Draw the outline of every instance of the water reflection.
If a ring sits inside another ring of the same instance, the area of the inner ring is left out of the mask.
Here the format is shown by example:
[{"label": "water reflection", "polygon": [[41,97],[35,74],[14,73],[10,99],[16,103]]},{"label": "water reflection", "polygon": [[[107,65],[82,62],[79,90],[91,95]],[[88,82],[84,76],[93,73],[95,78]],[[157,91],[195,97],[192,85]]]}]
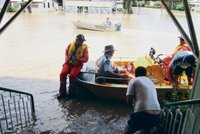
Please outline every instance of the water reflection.
[{"label": "water reflection", "polygon": [[[85,35],[89,49],[90,60],[93,61],[103,54],[104,45],[113,44],[117,50],[115,54],[116,57],[124,56],[131,57],[143,56],[148,53],[150,47],[154,47],[158,53],[169,53],[173,51],[179,41],[177,37],[180,35],[178,31],[169,17],[165,12],[158,9],[150,10],[152,9],[134,9],[134,14],[132,15],[117,14],[111,15],[105,15],[87,14],[83,15],[77,14],[47,13],[37,14],[39,13],[27,14],[25,13],[20,15],[1,36],[0,41],[0,86],[28,92],[32,93],[35,98],[35,103],[37,119],[30,133],[38,133],[42,132],[47,133],[67,133],[71,132],[84,133],[120,133],[125,125],[131,110],[125,104],[121,104],[114,102],[108,102],[97,100],[99,99],[89,100],[79,99],[66,102],[58,102],[55,96],[57,94],[59,85],[59,75],[64,59],[64,52],[67,44],[73,40],[78,33],[81,33]],[[72,25],[71,20],[76,20],[101,22],[105,21],[108,16],[117,22],[122,23],[122,32],[100,32],[77,29]],[[187,29],[185,17],[183,17],[183,13],[177,13],[178,19],[183,26]],[[200,33],[200,18],[196,14],[194,23],[198,34]],[[7,19],[12,14],[6,14]],[[197,39],[200,39],[199,34]]]}]

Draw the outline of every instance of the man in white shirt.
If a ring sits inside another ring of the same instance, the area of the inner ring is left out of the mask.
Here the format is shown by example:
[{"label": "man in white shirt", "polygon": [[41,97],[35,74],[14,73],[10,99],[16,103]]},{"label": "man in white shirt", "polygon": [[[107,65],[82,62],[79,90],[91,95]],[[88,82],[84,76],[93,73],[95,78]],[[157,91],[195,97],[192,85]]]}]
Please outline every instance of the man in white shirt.
[{"label": "man in white shirt", "polygon": [[131,115],[129,120],[128,120],[126,128],[124,130],[124,134],[131,134],[136,132],[143,129],[144,133],[148,133],[150,130],[152,128],[159,123],[160,119],[160,110],[161,110],[159,102],[158,102],[156,89],[154,83],[147,77],[146,76],[146,69],[143,67],[137,67],[135,71],[135,76],[137,77],[133,79],[129,82],[126,95],[128,104],[132,105],[134,102],[134,111]]}]

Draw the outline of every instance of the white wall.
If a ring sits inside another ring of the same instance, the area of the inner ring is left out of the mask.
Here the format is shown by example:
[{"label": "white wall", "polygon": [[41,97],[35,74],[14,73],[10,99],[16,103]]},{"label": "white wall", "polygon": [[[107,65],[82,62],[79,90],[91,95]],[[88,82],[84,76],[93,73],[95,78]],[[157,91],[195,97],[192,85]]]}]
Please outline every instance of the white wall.
[{"label": "white wall", "polygon": [[51,0],[46,0],[42,3],[33,3],[31,4],[32,12],[47,12],[54,11],[58,11],[58,7],[59,9],[58,5],[59,4]]},{"label": "white wall", "polygon": [[114,1],[64,1],[64,8],[65,12],[70,13],[77,13],[77,7],[88,7],[88,13],[96,13],[107,14],[111,14],[112,12],[112,8],[114,4]]}]

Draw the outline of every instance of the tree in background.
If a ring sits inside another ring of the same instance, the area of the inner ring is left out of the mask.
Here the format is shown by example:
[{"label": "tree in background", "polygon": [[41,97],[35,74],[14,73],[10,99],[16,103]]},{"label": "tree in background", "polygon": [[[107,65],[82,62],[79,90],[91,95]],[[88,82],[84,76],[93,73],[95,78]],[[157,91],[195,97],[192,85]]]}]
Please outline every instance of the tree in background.
[{"label": "tree in background", "polygon": [[134,0],[124,0],[123,4],[123,8],[125,11],[125,13],[132,14],[133,12],[132,7],[132,3],[133,5]]},{"label": "tree in background", "polygon": [[59,6],[63,6],[63,0],[53,0],[59,4]]}]

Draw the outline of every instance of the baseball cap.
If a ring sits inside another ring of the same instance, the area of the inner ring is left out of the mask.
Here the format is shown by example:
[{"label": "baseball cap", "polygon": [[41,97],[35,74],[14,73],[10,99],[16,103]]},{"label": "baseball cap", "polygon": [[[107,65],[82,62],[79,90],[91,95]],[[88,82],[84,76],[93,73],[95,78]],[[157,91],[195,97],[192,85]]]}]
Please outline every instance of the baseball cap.
[{"label": "baseball cap", "polygon": [[82,41],[86,41],[84,35],[80,34],[79,33],[76,37],[76,40]]}]

